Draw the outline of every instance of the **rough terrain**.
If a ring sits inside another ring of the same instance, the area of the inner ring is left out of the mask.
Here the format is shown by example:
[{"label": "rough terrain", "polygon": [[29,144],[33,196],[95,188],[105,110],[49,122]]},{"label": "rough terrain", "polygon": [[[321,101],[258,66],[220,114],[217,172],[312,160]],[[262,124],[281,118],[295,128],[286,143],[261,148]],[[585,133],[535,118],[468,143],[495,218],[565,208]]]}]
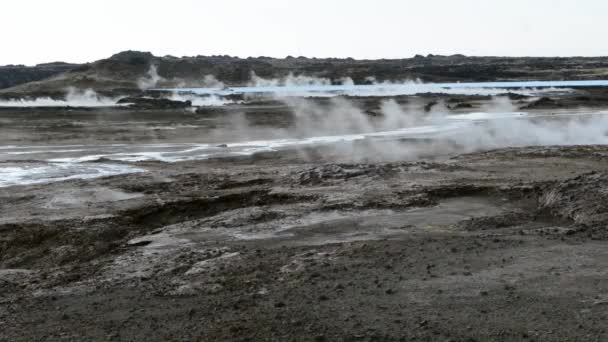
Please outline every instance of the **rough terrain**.
[{"label": "rough terrain", "polygon": [[[141,168],[144,172],[93,179],[0,187],[0,341],[548,341],[607,341],[608,333],[608,145],[502,147],[465,151],[458,146],[435,145],[429,137],[390,141],[361,141],[324,146],[303,146],[253,154],[170,163],[151,160],[113,161],[118,164]],[[133,146],[145,152],[148,144],[217,144],[218,149],[228,148],[227,141],[279,138],[299,122],[292,101],[254,99],[225,106],[189,108],[185,102],[149,99],[134,90],[128,106],[105,108],[0,108],[0,170],[21,165],[43,165],[60,153],[80,153],[78,149]],[[489,97],[422,94],[417,96],[346,98],[356,109],[373,118],[382,117],[381,104],[388,99],[430,116],[438,106],[454,115],[482,110],[493,100]],[[590,109],[599,116],[608,106],[606,89],[598,88],[541,97],[503,94],[518,109],[551,118]],[[604,60],[588,60],[590,73],[603,66]],[[411,156],[378,152],[417,149]],[[331,99],[309,99],[323,110]],[[87,161],[93,165],[109,162],[102,155]],[[441,57],[416,57],[422,65]],[[149,67],[142,61],[141,73]]]},{"label": "rough terrain", "polygon": [[606,184],[608,148],[591,146],[574,148],[520,148],[467,155],[445,161],[380,164],[350,164],[300,163],[287,156],[233,161],[227,171],[225,161],[183,164],[178,168],[159,167],[153,174],[116,177],[94,181],[77,181],[2,190],[2,310],[0,314],[4,340],[60,339],[67,340],[410,340],[492,340],[603,341],[607,336],[608,305],[606,231]]},{"label": "rough terrain", "polygon": [[[1,188],[0,269],[2,340],[267,340],[364,341],[397,340],[604,341],[608,336],[607,230],[608,148],[601,146],[515,148],[453,156],[439,155],[426,160],[364,163],[334,162],[337,157],[321,148],[172,164],[141,162],[147,173],[97,179]],[[97,130],[95,139],[109,139],[113,135]],[[56,127],[56,133],[71,127]]]}]

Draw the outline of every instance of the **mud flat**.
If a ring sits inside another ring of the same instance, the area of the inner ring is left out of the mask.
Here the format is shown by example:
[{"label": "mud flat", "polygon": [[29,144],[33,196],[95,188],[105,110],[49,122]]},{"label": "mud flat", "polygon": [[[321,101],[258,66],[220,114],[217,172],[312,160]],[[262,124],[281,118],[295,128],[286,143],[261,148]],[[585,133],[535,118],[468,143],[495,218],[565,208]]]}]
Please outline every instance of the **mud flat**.
[{"label": "mud flat", "polygon": [[[298,118],[289,105],[242,105],[196,113],[188,110],[82,109],[2,110],[1,168],[21,172],[21,177],[0,187],[0,341],[56,340],[349,341],[599,341],[608,340],[608,146],[599,143],[570,146],[520,146],[465,150],[458,135],[446,137],[451,144],[437,144],[436,133],[334,141],[330,144],[286,144],[265,149],[258,141],[284,139]],[[528,109],[530,115],[559,121],[559,114],[583,113],[567,96],[554,99],[565,104],[557,108]],[[482,109],[487,98],[438,97],[447,104],[465,102]],[[382,105],[369,99],[358,99],[362,112],[372,116]],[[422,108],[438,96],[402,98],[398,103],[414,103]],[[257,143],[246,148],[228,143],[245,137]],[[451,109],[450,115],[465,115],[472,110],[467,106]],[[410,154],[377,154],[394,150],[417,151]],[[129,170],[103,176],[99,170]],[[593,108],[593,117],[605,109]]]}]

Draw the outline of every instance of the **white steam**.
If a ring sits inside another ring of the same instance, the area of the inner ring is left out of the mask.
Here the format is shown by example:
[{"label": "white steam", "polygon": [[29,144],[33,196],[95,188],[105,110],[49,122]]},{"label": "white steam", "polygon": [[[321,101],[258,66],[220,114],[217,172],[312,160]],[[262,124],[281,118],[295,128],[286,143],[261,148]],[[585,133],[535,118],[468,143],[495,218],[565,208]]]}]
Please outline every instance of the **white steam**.
[{"label": "white steam", "polygon": [[494,148],[528,146],[553,145],[579,145],[608,144],[608,116],[599,114],[593,115],[563,117],[559,116],[553,117],[537,117],[531,116],[527,117],[520,115],[510,116],[500,115],[484,122],[483,124],[473,125],[451,137],[451,141],[460,144],[465,151],[485,150]]},{"label": "white steam", "polygon": [[[426,94],[469,95],[493,96],[509,92],[522,95],[537,96],[549,93],[558,93],[571,92],[571,89],[550,87],[552,83],[559,84],[561,82],[548,82],[549,87],[537,82],[514,82],[510,84],[503,82],[475,83],[424,83],[418,79],[394,82],[388,81],[379,82],[373,77],[366,78],[366,84],[356,85],[352,79],[348,77],[336,79],[322,78],[310,76],[289,74],[281,78],[268,79],[258,76],[255,72],[251,72],[251,79],[246,87],[228,87],[209,74],[201,81],[193,82],[204,86],[200,88],[194,87],[162,89],[169,91],[222,96],[239,94],[248,96],[301,97],[333,97],[337,96],[370,97],[377,96],[388,97],[393,96]],[[541,89],[533,88],[542,85]]]},{"label": "white steam", "polygon": [[55,99],[48,97],[42,97],[34,99],[15,99],[0,101],[0,107],[83,107],[98,107],[115,106],[118,99],[101,96],[91,89],[88,89],[83,91],[71,87],[67,89],[67,93],[64,99]]},{"label": "white steam", "polygon": [[[295,75],[291,72],[286,76],[281,78],[269,79],[262,78],[252,71],[251,74],[251,80],[249,83],[249,87],[289,87],[312,86],[328,86],[332,85],[332,80],[328,78],[321,78],[303,75]],[[337,80],[341,85],[352,86],[354,85],[354,81],[348,77],[344,77]]]},{"label": "white steam", "polygon": [[220,81],[213,75],[205,75],[202,81],[202,85],[207,88],[209,88],[222,89],[226,87],[224,83]]},{"label": "white steam", "polygon": [[174,92],[169,98],[170,100],[177,101],[190,101],[194,107],[209,107],[222,106],[230,104],[235,104],[240,102],[231,100],[215,95],[200,96],[196,95],[188,94],[181,94]]},{"label": "white steam", "polygon": [[[321,105],[305,99],[290,99],[286,101],[294,110],[296,122],[289,132],[289,136],[306,137],[316,137],[361,134],[365,144],[336,144],[339,159],[368,160],[392,160],[416,158],[420,156],[454,154],[508,147],[551,145],[569,145],[608,144],[608,116],[601,112],[572,113],[571,115],[531,114],[515,111],[515,107],[508,98],[500,97],[483,107],[483,112],[456,115],[438,111],[426,114],[422,109],[411,106],[402,106],[393,100],[388,100],[381,103],[379,116],[370,116],[351,102],[342,98],[331,99],[328,105]],[[349,139],[359,143],[362,139]]]},{"label": "white steam", "polygon": [[[439,157],[498,148],[539,145],[564,145],[608,144],[608,112],[589,112],[575,111],[556,114],[515,112],[508,101],[499,99],[487,105],[483,112],[460,114],[445,112],[426,113],[423,109],[413,105],[403,106],[393,100],[384,101],[375,115],[370,115],[360,108],[353,102],[343,98],[334,98],[321,103],[307,99],[291,99],[288,103],[294,114],[287,127],[260,126],[250,122],[246,116],[232,113],[222,117],[231,122],[197,135],[204,139],[199,142],[183,143],[132,144],[100,146],[93,145],[30,147],[10,146],[0,149],[0,159],[26,158],[30,160],[53,157],[48,162],[65,164],[68,169],[73,165],[104,159],[126,162],[153,160],[169,162],[249,155],[261,152],[285,151],[289,155],[316,161],[320,159],[326,162],[353,162],[414,160],[423,157]],[[199,126],[175,125],[167,129],[180,130],[177,135],[194,130],[201,133]]]},{"label": "white steam", "polygon": [[140,90],[144,90],[151,89],[157,86],[161,82],[166,80],[158,74],[158,69],[156,65],[150,65],[149,69],[145,76],[140,78],[137,82],[138,86]]}]

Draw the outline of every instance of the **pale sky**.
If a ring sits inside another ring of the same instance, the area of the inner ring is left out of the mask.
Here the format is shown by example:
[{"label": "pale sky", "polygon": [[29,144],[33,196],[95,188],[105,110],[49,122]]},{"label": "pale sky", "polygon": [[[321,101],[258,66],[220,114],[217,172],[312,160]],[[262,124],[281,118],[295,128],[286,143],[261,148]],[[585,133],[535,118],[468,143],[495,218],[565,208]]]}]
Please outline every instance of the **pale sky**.
[{"label": "pale sky", "polygon": [[522,56],[589,56],[608,55],[608,0],[303,0],[299,1],[277,0],[44,0],[2,0],[0,7],[0,27],[1,37],[0,64],[32,64],[55,61],[86,62],[97,60],[127,49],[149,51],[155,54],[180,56],[225,54],[243,57],[263,55],[277,57],[287,56],[377,58],[396,58],[411,57],[416,54],[448,54]]}]

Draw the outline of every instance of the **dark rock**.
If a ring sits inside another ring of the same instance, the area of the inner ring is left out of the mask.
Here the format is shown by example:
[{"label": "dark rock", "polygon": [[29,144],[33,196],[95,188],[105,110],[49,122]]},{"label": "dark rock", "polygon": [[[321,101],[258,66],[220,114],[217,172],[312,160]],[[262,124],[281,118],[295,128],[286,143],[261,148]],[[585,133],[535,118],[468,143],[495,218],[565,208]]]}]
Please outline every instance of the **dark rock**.
[{"label": "dark rock", "polygon": [[155,57],[150,52],[146,52],[134,51],[128,50],[130,51],[125,51],[115,54],[108,59],[114,61],[122,62],[133,65],[148,65]]},{"label": "dark rock", "polygon": [[464,109],[473,108],[474,106],[472,104],[468,103],[459,103],[451,107],[451,109]]},{"label": "dark rock", "polygon": [[130,247],[139,247],[146,246],[152,243],[152,241],[144,240],[142,241],[137,242],[135,243],[131,243],[127,245]]},{"label": "dark rock", "polygon": [[557,101],[547,97],[543,97],[523,107],[522,109],[544,109],[562,107],[561,103]]},{"label": "dark rock", "polygon": [[424,110],[427,112],[430,112],[433,107],[439,103],[436,101],[432,101],[428,103],[424,106]]},{"label": "dark rock", "polygon": [[501,94],[498,96],[505,96],[509,98],[511,100],[522,100],[528,98],[528,96],[526,95],[509,92],[507,93]]}]

